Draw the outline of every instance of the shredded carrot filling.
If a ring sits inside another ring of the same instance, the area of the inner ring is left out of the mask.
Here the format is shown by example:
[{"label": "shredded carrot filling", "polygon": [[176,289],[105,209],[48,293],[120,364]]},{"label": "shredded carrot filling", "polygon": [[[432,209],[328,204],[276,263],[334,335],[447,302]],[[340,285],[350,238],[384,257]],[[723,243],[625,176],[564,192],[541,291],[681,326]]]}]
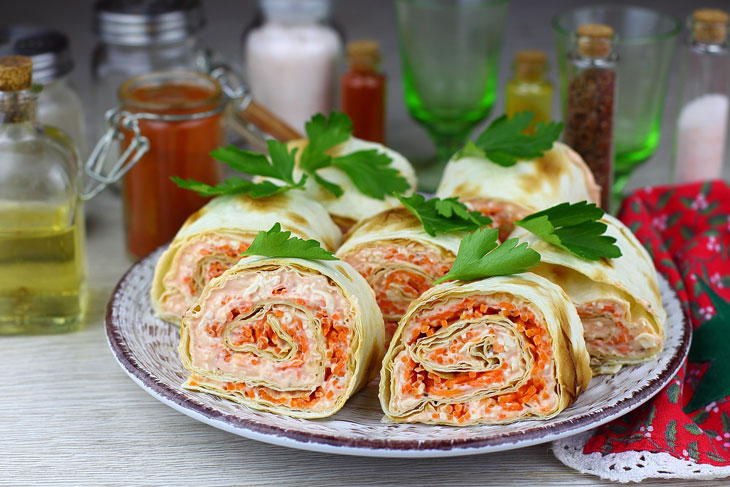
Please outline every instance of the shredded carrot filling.
[{"label": "shredded carrot filling", "polygon": [[514,221],[521,218],[523,212],[514,206],[504,202],[481,199],[474,199],[466,202],[466,206],[471,210],[478,211],[484,215],[492,219],[492,223],[489,228],[499,228],[499,237],[500,241],[504,241],[514,229]]},{"label": "shredded carrot filling", "polygon": [[[216,245],[208,249],[205,249],[200,252],[199,257],[204,257],[210,255],[221,257],[233,258],[238,257],[250,247],[250,242],[239,243],[236,247],[228,244]],[[208,263],[206,269],[203,269],[203,275],[206,276],[206,283],[215,278],[223,274],[230,266],[224,262],[215,260]],[[199,284],[194,283],[192,275],[187,277],[183,280],[189,287],[192,295],[195,296],[199,295],[203,288],[198,288]],[[199,261],[196,265],[202,265]]]},{"label": "shredded carrot filling", "polygon": [[[334,382],[345,377],[350,337],[350,332],[342,318],[337,313],[330,315],[318,306],[311,304],[300,298],[289,297],[286,286],[280,286],[270,292],[275,297],[286,297],[297,304],[307,307],[320,321],[325,338],[327,355],[324,382],[311,393],[291,394],[276,396],[281,393],[264,386],[250,386],[242,382],[227,382],[223,388],[230,391],[239,391],[249,398],[258,398],[276,404],[282,404],[292,408],[311,408],[323,399],[330,400],[335,396],[331,389]],[[232,343],[236,345],[247,343],[255,344],[259,350],[272,348],[276,352],[281,352],[278,337],[267,321],[272,312],[276,318],[282,318],[284,314],[280,307],[275,306],[255,322],[242,328]],[[305,340],[298,340],[299,347],[296,355],[285,364],[286,368],[302,366],[309,350]],[[293,316],[291,321],[281,327],[292,337],[303,337],[305,332],[304,324]],[[239,314],[250,314],[254,308],[249,307],[232,311],[226,321],[230,323]],[[251,360],[259,361],[259,357],[250,352],[235,352],[251,356]],[[219,329],[211,330],[219,337],[224,325],[220,325]]]},{"label": "shredded carrot filling", "polygon": [[[385,318],[396,322],[406,311],[411,302],[433,286],[433,281],[448,273],[453,261],[445,262],[429,252],[405,248],[401,245],[378,249],[384,253],[380,262],[401,262],[408,263],[421,269],[428,277],[411,271],[407,269],[398,269],[386,273],[383,278],[374,279],[374,274],[381,269],[379,265],[355,258],[352,254],[344,259],[352,264],[373,288],[376,294],[376,301]],[[388,334],[386,328],[386,340],[392,339],[392,334]],[[397,295],[392,290],[400,290]]]},{"label": "shredded carrot filling", "polygon": [[[603,348],[608,347],[615,351],[617,356],[629,356],[633,352],[637,351],[638,344],[634,343],[632,332],[624,325],[623,321],[624,317],[620,310],[617,310],[615,305],[610,302],[605,302],[601,304],[599,309],[592,305],[577,307],[578,312],[580,319],[605,317],[613,323],[610,336],[599,336],[591,337],[589,333],[586,334],[586,346],[590,354],[598,352]],[[643,349],[639,345],[638,349]]]},{"label": "shredded carrot filling", "polygon": [[[533,364],[529,378],[517,391],[484,399],[489,403],[493,403],[504,411],[521,411],[532,399],[549,398],[549,392],[545,390],[546,383],[543,377],[543,370],[550,360],[552,353],[549,337],[545,328],[528,309],[521,309],[508,302],[493,304],[481,303],[471,297],[456,302],[445,310],[420,316],[420,326],[414,328],[406,343],[410,345],[459,320],[478,318],[488,315],[500,314],[517,325],[517,333],[522,333],[526,338],[527,346],[533,356]],[[407,380],[400,391],[405,395],[416,394],[446,399],[456,397],[464,393],[465,388],[484,388],[504,380],[504,369],[508,364],[503,362],[501,368],[478,372],[473,371],[452,373],[446,378],[425,370],[408,356],[403,356],[402,360],[404,364]],[[462,422],[469,419],[467,408],[458,404],[442,404],[437,407],[438,412],[448,420]],[[449,347],[458,350],[463,343],[476,343],[480,338],[468,333],[463,336],[456,337]],[[438,356],[446,353],[446,348],[435,348],[429,358],[439,363],[444,363]],[[496,353],[502,352],[504,348],[495,343],[491,349]]]}]

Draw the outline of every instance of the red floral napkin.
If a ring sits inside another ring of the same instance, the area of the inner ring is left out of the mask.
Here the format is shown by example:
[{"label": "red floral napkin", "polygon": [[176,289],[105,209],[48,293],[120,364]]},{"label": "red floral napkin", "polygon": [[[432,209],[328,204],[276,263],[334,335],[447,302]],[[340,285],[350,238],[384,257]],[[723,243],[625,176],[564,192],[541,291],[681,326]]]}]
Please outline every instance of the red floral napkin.
[{"label": "red floral napkin", "polygon": [[[730,189],[725,183],[717,181],[680,186],[643,188],[624,201],[620,217],[633,231],[651,254],[657,268],[669,281],[675,290],[694,329],[711,319],[716,311],[700,281],[707,283],[725,300],[730,300]],[[669,385],[650,401],[635,411],[596,430],[583,447],[583,454],[598,453],[602,455],[625,452],[665,452],[681,460],[721,467],[730,466],[730,402],[726,396],[694,411],[684,411],[708,368],[708,363],[686,362]],[[717,393],[730,394],[725,381],[713,380],[707,383]],[[725,360],[730,360],[730,334],[724,344]]]}]

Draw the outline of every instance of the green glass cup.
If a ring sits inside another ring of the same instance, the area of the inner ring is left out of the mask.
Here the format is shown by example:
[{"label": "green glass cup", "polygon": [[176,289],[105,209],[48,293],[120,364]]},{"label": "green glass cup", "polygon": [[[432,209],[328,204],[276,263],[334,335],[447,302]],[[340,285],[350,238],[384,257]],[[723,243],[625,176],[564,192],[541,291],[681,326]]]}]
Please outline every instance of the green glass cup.
[{"label": "green glass cup", "polygon": [[425,127],[437,147],[437,161],[417,169],[422,190],[433,191],[438,183],[444,164],[465,142],[474,126],[487,117],[495,101],[497,92],[500,55],[509,0],[395,0],[405,101],[411,116]]},{"label": "green glass cup", "polygon": [[623,190],[634,170],[654,153],[660,141],[663,111],[668,82],[669,73],[678,36],[681,30],[681,23],[673,17],[648,8],[622,5],[601,5],[580,7],[559,13],[553,19],[552,24],[556,38],[562,107],[565,114],[567,87],[567,57],[572,45],[572,33],[581,25],[587,23],[599,23],[611,26],[617,34],[618,72],[617,102],[614,131],[614,182],[612,190],[614,202],[620,201]]}]

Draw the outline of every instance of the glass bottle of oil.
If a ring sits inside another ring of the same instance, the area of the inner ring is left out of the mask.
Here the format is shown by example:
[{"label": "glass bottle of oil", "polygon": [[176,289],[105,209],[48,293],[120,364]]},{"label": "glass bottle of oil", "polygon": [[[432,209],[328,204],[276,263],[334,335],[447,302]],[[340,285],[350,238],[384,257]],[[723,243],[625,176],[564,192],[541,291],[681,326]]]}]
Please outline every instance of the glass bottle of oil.
[{"label": "glass bottle of oil", "polygon": [[545,76],[547,65],[546,52],[539,50],[521,50],[516,53],[514,65],[514,77],[507,83],[506,92],[506,113],[509,118],[517,112],[530,111],[535,114],[532,123],[527,127],[526,132],[534,134],[534,126],[539,122],[548,122],[552,120],[553,90],[552,84]]},{"label": "glass bottle of oil", "polygon": [[79,329],[83,324],[85,305],[85,256],[82,206],[79,197],[82,175],[79,169],[77,155],[70,138],[57,129],[36,124],[36,105],[38,90],[31,85],[32,61],[24,56],[0,56],[0,334],[31,334],[64,332]]}]

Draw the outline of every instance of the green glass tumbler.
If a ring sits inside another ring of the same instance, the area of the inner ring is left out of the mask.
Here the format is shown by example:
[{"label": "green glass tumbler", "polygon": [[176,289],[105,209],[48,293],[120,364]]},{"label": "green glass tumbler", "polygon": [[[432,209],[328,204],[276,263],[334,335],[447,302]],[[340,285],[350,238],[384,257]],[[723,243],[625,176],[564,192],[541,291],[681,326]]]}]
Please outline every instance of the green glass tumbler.
[{"label": "green glass tumbler", "polygon": [[614,131],[614,183],[612,189],[614,201],[620,200],[624,188],[634,170],[654,153],[660,141],[663,110],[665,101],[669,74],[678,35],[681,30],[681,23],[673,17],[648,8],[622,5],[599,5],[582,7],[562,12],[554,17],[552,23],[556,38],[563,114],[565,110],[567,88],[567,55],[571,47],[572,33],[581,25],[587,23],[599,23],[611,26],[617,34],[618,74],[617,101]]},{"label": "green glass tumbler", "polygon": [[403,74],[403,85],[406,104],[411,116],[425,127],[436,146],[438,155],[436,163],[418,168],[421,190],[433,191],[438,183],[444,164],[465,142],[474,126],[487,116],[495,101],[498,83],[499,64],[504,28],[509,0],[395,0],[399,40]]}]

